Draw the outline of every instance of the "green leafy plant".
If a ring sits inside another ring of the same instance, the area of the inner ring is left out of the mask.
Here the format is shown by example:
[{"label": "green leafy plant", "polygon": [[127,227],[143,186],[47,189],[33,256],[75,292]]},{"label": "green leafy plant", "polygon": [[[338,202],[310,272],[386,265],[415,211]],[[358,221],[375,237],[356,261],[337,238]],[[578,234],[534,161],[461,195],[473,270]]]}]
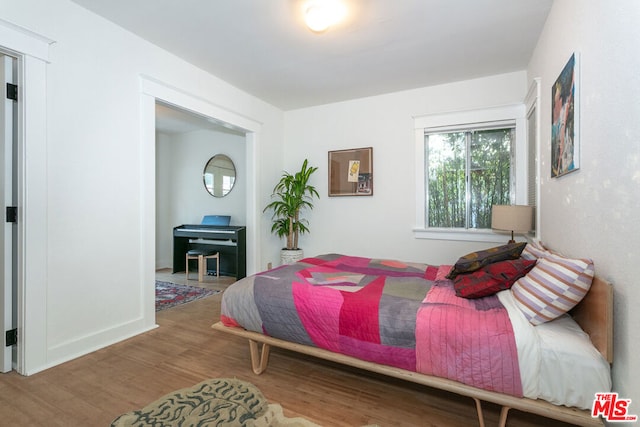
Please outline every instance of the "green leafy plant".
[{"label": "green leafy plant", "polygon": [[308,160],[305,159],[300,170],[293,175],[285,171],[274,188],[271,196],[274,200],[265,207],[264,211],[271,209],[273,210],[273,223],[271,231],[280,237],[286,237],[286,250],[298,249],[298,238],[299,234],[309,232],[308,223],[305,219],[300,218],[300,211],[305,208],[309,209],[313,209],[312,201],[314,196],[320,198],[316,188],[308,183],[310,176],[319,168],[308,166]]}]

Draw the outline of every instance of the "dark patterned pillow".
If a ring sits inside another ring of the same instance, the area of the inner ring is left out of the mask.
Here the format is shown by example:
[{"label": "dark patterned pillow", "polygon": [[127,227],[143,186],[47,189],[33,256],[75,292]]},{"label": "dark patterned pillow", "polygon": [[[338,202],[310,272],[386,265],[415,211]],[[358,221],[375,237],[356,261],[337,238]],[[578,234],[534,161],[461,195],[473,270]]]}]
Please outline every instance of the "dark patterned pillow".
[{"label": "dark patterned pillow", "polygon": [[527,243],[525,242],[517,242],[467,254],[459,259],[448,274],[447,278],[453,279],[459,274],[473,272],[487,265],[497,262],[506,260],[519,258]]},{"label": "dark patterned pillow", "polygon": [[494,294],[498,292],[510,288],[520,278],[526,275],[536,264],[536,260],[528,260],[520,258],[515,260],[508,260],[490,264],[475,271],[470,273],[458,275],[454,280],[454,288],[457,296],[467,298],[478,298]]}]

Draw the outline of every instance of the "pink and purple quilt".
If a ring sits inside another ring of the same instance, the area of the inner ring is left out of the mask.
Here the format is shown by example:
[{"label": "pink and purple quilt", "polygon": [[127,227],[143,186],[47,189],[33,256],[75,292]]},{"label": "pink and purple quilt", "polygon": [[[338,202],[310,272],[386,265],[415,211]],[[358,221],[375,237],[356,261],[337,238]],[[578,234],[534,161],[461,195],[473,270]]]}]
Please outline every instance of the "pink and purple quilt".
[{"label": "pink and purple quilt", "polygon": [[237,326],[284,340],[318,347],[377,363],[450,379],[483,389],[522,396],[522,391],[515,340],[508,314],[495,295],[472,300],[456,297],[451,280],[445,278],[451,266],[440,266],[331,254],[310,258],[245,278],[228,288],[223,295],[221,321],[228,326]]}]

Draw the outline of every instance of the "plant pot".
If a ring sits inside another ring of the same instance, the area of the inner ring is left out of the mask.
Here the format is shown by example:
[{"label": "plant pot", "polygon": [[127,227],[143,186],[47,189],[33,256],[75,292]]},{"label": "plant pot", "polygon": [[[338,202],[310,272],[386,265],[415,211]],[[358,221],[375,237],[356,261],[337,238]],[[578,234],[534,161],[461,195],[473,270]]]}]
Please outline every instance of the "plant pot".
[{"label": "plant pot", "polygon": [[304,258],[303,249],[281,249],[281,265],[292,264]]}]

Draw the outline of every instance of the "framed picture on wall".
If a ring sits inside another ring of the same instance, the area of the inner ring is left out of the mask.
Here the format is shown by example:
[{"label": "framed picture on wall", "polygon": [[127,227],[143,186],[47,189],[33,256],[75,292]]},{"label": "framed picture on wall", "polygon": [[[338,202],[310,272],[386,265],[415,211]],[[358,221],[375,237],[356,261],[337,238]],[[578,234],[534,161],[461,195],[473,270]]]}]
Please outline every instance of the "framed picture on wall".
[{"label": "framed picture on wall", "polygon": [[578,53],[573,53],[551,88],[552,102],[551,109],[552,113],[551,140],[551,178],[559,177],[579,169],[579,142],[579,80]]},{"label": "framed picture on wall", "polygon": [[328,156],[328,162],[329,196],[369,196],[373,195],[373,172],[372,147],[367,148],[349,149],[333,151],[329,151]]}]

